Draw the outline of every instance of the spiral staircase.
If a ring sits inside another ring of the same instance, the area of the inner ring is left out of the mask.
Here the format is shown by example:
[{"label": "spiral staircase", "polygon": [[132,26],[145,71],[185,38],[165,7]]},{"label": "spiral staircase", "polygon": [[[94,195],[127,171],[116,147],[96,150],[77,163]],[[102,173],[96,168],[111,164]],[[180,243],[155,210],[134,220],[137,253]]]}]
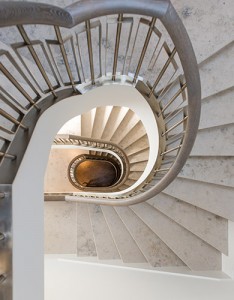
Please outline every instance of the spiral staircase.
[{"label": "spiral staircase", "polygon": [[[0,241],[1,259],[0,270],[1,300],[28,300],[31,296],[21,287],[25,284],[20,279],[23,268],[27,269],[27,279],[36,290],[37,284],[34,279],[33,260],[42,253],[30,246],[39,239],[33,231],[41,221],[38,216],[44,207],[45,254],[67,255],[83,261],[190,275],[213,277],[223,280],[230,280],[233,272],[226,272],[227,264],[234,259],[229,238],[234,222],[233,182],[233,124],[232,99],[234,91],[233,82],[233,59],[234,47],[233,38],[225,33],[228,21],[233,19],[232,2],[216,0],[217,8],[205,2],[202,13],[192,1],[171,1],[180,14],[192,40],[198,61],[198,66],[190,41],[182,23],[170,2],[166,0],[93,1],[83,0],[66,7],[57,0],[52,5],[26,2],[1,1],[0,12],[0,77],[1,81],[0,92],[1,101],[0,116]],[[121,177],[114,187],[84,189],[75,187],[69,180],[68,166],[77,155],[91,155],[97,159],[115,159],[121,166]],[[37,164],[38,174],[45,174],[44,194],[45,204],[36,204],[42,195],[38,196],[33,193],[38,175],[31,172],[28,178],[24,179],[22,170],[25,164]],[[198,29],[200,20],[201,26],[208,27],[206,16],[212,10],[217,14],[219,22],[210,17],[211,22],[218,29],[204,32],[204,40]],[[47,173],[30,153],[33,143],[42,166],[48,162]],[[44,126],[43,139],[39,142],[36,137],[41,119]],[[19,223],[25,229],[31,238],[21,237]],[[28,181],[32,185],[26,195],[23,181]],[[202,106],[200,119],[200,87],[199,72],[201,77]],[[19,254],[24,250],[25,261],[18,262]],[[15,277],[21,282],[14,288]],[[45,115],[51,111],[52,120]],[[74,109],[68,107],[70,99]],[[229,293],[223,299],[231,299]],[[37,207],[39,214],[33,214]],[[23,194],[27,200],[22,201]],[[41,227],[38,236],[43,232]]]}]

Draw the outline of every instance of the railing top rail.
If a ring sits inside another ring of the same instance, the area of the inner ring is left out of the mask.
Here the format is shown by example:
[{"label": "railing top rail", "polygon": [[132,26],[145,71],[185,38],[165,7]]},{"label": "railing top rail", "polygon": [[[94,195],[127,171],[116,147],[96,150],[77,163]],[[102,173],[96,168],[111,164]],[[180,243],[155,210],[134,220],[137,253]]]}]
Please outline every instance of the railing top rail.
[{"label": "railing top rail", "polygon": [[[56,134],[55,140],[58,139],[65,139],[85,141],[93,143],[101,144],[105,145],[109,145],[118,150],[124,158],[125,159],[127,163],[129,163],[128,158],[124,151],[116,144],[110,141],[107,141],[98,139],[88,138],[80,136],[67,134],[58,134],[57,136]],[[69,142],[66,142],[66,144],[69,144]]]},{"label": "railing top rail", "polygon": [[43,24],[61,26],[70,28],[88,19],[102,16],[110,14],[127,13],[146,15],[162,18],[166,13],[171,0],[127,0],[129,1],[123,0],[81,0],[65,8],[61,8],[50,4],[18,1],[1,2],[0,11],[0,27],[25,24]]}]

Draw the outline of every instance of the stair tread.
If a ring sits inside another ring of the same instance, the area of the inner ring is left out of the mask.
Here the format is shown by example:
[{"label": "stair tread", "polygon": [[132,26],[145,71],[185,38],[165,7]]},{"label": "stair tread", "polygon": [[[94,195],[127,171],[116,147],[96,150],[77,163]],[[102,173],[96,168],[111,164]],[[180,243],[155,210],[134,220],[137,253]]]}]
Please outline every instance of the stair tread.
[{"label": "stair tread", "polygon": [[128,108],[124,107],[112,107],[112,108],[104,130],[103,131],[101,138],[104,140],[110,140],[116,130],[126,115],[129,110]]},{"label": "stair tread", "polygon": [[92,138],[100,139],[104,130],[109,117],[111,112],[112,108],[111,106],[102,107],[104,106],[100,107],[97,107],[96,109],[94,121],[93,123],[92,134],[91,133]]},{"label": "stair tread", "polygon": [[228,124],[230,125],[225,125],[223,126],[205,129],[198,132],[196,140],[194,146],[190,155],[193,156],[233,156],[234,140],[233,138],[229,138],[234,136],[234,124]]},{"label": "stair tread", "polygon": [[115,131],[113,135],[110,140],[111,141],[115,143],[119,143],[128,133],[139,121],[139,118],[133,111],[129,110],[121,122],[118,127]]},{"label": "stair tread", "polygon": [[111,259],[120,259],[120,256],[113,239],[103,214],[100,206],[96,205],[91,205],[90,203],[89,208],[89,212],[92,225],[97,254],[99,259],[106,259],[104,260]]},{"label": "stair tread", "polygon": [[123,262],[126,263],[146,263],[146,260],[144,256],[140,250],[132,237],[129,232],[126,228],[122,221],[117,214],[113,207],[107,206],[102,206],[102,211],[105,217],[107,223],[114,239],[119,252]]},{"label": "stair tread", "polygon": [[141,250],[144,255],[147,259],[150,264],[154,267],[169,266],[183,266],[184,264],[160,239],[155,233],[138,218],[130,208],[126,207],[116,207],[115,209],[129,231]]},{"label": "stair tread", "polygon": [[233,188],[225,187],[207,183],[200,182],[182,178],[177,178],[162,192],[183,201],[199,207],[212,213],[227,219],[234,221],[234,209],[233,192]]},{"label": "stair tread", "polygon": [[89,214],[88,205],[83,203],[77,203],[77,256],[81,257],[94,256],[96,257],[97,255],[92,228]]},{"label": "stair tread", "polygon": [[55,202],[51,201],[44,203],[45,211],[44,221],[45,235],[45,253],[50,254],[76,254],[77,250],[77,227],[76,204],[72,203],[62,202]]},{"label": "stair tread", "polygon": [[225,186],[234,187],[234,176],[233,171],[234,161],[234,157],[198,157],[194,156],[188,158],[185,165],[181,171],[178,176],[181,178],[187,178],[192,180],[196,180],[204,182],[216,184]]},{"label": "stair tread", "polygon": [[81,136],[89,138],[91,138],[93,125],[96,109],[93,109],[87,112],[82,114],[81,117]]},{"label": "stair tread", "polygon": [[221,270],[221,256],[220,252],[206,243],[196,236],[155,209],[152,209],[152,206],[146,203],[135,205],[130,207],[168,246],[184,262],[187,266],[193,270]]},{"label": "stair tread", "polygon": [[202,103],[201,116],[200,120],[199,129],[203,129],[213,127],[221,126],[230,124],[234,122],[234,111],[232,110],[232,106],[234,94],[234,87],[231,88],[223,91],[217,94],[211,96],[203,100]]},{"label": "stair tread", "polygon": [[189,204],[170,196],[161,193],[156,196],[148,201],[147,202],[155,208],[194,234],[221,252],[227,255],[228,251],[228,238],[227,234],[228,226],[228,220],[221,218],[217,218],[217,216],[211,213]]},{"label": "stair tread", "polygon": [[[199,65],[201,80],[202,91],[203,97],[207,97],[215,93],[217,93],[223,90],[233,86],[233,73],[234,63],[233,59],[234,42],[232,42],[229,44],[219,52],[208,58],[206,61]],[[223,74],[225,74],[225,80],[223,80]]]}]

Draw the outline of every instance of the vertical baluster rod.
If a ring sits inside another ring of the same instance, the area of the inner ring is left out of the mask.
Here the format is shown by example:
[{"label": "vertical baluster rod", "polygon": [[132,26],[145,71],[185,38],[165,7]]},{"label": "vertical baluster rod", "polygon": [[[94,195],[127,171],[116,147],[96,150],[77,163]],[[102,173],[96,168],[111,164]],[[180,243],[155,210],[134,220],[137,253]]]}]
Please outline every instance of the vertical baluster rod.
[{"label": "vertical baluster rod", "polygon": [[54,97],[57,98],[57,96],[51,83],[40,60],[29,38],[23,26],[22,25],[18,25],[17,27],[24,41],[38,68],[46,83]]},{"label": "vertical baluster rod", "polygon": [[156,18],[154,17],[153,16],[152,21],[151,20],[150,24],[146,38],[141,54],[138,64],[133,81],[135,84],[138,77],[143,61],[148,47],[153,30],[154,27],[156,22]]},{"label": "vertical baluster rod", "polygon": [[119,14],[118,18],[118,22],[116,34],[116,39],[115,48],[114,59],[112,75],[112,80],[115,81],[116,77],[117,63],[119,51],[120,40],[122,28],[123,14]]},{"label": "vertical baluster rod", "polygon": [[169,57],[167,61],[163,67],[154,84],[151,89],[150,94],[149,92],[149,97],[151,97],[155,89],[162,78],[167,69],[169,65],[173,59],[177,51],[176,52],[176,48],[174,48]]},{"label": "vertical baluster rod", "polygon": [[61,32],[59,27],[57,26],[55,26],[55,31],[60,48],[62,54],[66,69],[68,76],[74,91],[77,92],[77,90],[75,86],[75,84],[71,70],[69,64],[65,48]]},{"label": "vertical baluster rod", "polygon": [[94,70],[93,55],[92,42],[91,31],[91,27],[90,20],[89,20],[85,22],[86,26],[86,30],[87,40],[89,56],[90,68],[91,79],[92,85],[95,85],[95,79]]}]

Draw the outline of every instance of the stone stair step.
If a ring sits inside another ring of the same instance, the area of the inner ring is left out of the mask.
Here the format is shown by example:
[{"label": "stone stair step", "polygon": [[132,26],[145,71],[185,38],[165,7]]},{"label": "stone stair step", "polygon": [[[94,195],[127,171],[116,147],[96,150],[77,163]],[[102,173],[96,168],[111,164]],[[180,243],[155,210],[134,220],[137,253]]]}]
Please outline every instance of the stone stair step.
[{"label": "stone stair step", "polygon": [[140,250],[132,237],[122,221],[116,212],[113,207],[107,206],[102,206],[101,208],[114,240],[119,252],[123,262],[126,263],[147,263],[146,259]]},{"label": "stone stair step", "polygon": [[101,139],[102,134],[104,130],[110,115],[112,108],[111,106],[108,106],[104,107],[97,107],[96,110],[93,126],[92,133],[92,138]]},{"label": "stone stair step", "polygon": [[201,182],[182,178],[177,178],[162,192],[164,193],[203,209],[226,219],[234,221],[234,209],[233,192],[233,188],[225,187],[218,185]]},{"label": "stone stair step", "polygon": [[138,117],[133,111],[129,110],[118,127],[115,131],[113,135],[110,140],[111,141],[118,144],[129,132],[139,121],[139,119]]},{"label": "stone stair step", "polygon": [[139,179],[143,172],[141,171],[131,171],[129,174],[128,178],[136,181]]},{"label": "stone stair step", "polygon": [[80,257],[85,257],[92,256],[96,257],[97,255],[94,239],[91,223],[90,217],[89,214],[88,205],[83,203],[77,203],[77,256]]},{"label": "stone stair step", "polygon": [[91,205],[90,203],[89,208],[89,213],[91,221],[94,238],[97,254],[99,259],[102,260],[116,259],[120,259],[120,256],[112,236],[110,231],[106,222],[100,206],[96,205]]},{"label": "stone stair step", "polygon": [[210,128],[202,130],[199,131],[193,148],[191,152],[191,156],[233,156],[234,140],[232,137],[234,136],[234,124],[229,124],[231,125],[225,125],[223,126]]},{"label": "stone stair step", "polygon": [[221,253],[217,250],[203,241],[199,238],[157,210],[152,208],[152,206],[146,203],[142,203],[137,205],[131,206],[131,208],[144,223],[151,228],[152,231],[156,233],[159,237],[190,269],[195,270],[221,270]]},{"label": "stone stair step", "polygon": [[129,146],[124,149],[124,150],[127,155],[131,155],[139,151],[140,150],[142,150],[148,148],[149,146],[148,136],[145,133],[145,135],[129,145]]},{"label": "stone stair step", "polygon": [[124,183],[124,185],[129,187],[133,185],[136,181],[137,180],[131,179],[127,179]]},{"label": "stone stair step", "polygon": [[46,254],[77,254],[77,223],[76,204],[61,201],[61,202],[48,201],[44,203],[44,211],[45,215],[44,220],[45,250],[44,250]]},{"label": "stone stair step", "polygon": [[138,122],[124,137],[120,142],[119,140],[119,145],[124,149],[130,146],[141,138],[146,135],[146,132],[144,127],[141,121],[138,121]]},{"label": "stone stair step", "polygon": [[206,156],[202,157],[198,157],[194,156],[189,158],[186,163],[179,175],[180,178],[185,178],[210,183],[221,185],[225,186],[234,187],[234,176],[233,172],[234,162],[234,157],[208,157]]},{"label": "stone stair step", "polygon": [[[234,63],[233,56],[234,46],[234,42],[231,42],[219,51],[214,54],[204,61],[199,66],[201,81],[202,92],[203,98],[207,97],[214,94],[233,86],[233,73]],[[223,79],[225,73],[225,81]]]},{"label": "stone stair step", "polygon": [[148,161],[149,155],[149,149],[144,149],[146,150],[139,151],[138,153],[134,153],[134,154],[129,156],[128,159],[129,157],[129,161],[132,165],[132,163],[136,163],[144,161]]},{"label": "stone stair step", "polygon": [[112,109],[106,124],[101,137],[102,139],[107,141],[110,140],[116,130],[123,120],[129,109],[125,107],[112,107]]},{"label": "stone stair step", "polygon": [[128,207],[115,207],[115,209],[127,228],[140,249],[149,262],[153,267],[172,266],[183,266],[184,264],[167,246],[142,220],[138,218],[134,212]]},{"label": "stone stair step", "polygon": [[92,133],[93,125],[96,109],[92,109],[92,110],[82,114],[81,117],[81,136],[89,138],[91,138]]},{"label": "stone stair step", "polygon": [[233,102],[232,100],[234,96],[234,87],[231,87],[233,88],[228,89],[204,99],[202,102],[201,116],[200,120],[199,129],[203,129],[220,126],[230,124],[234,122],[234,113],[232,107]]},{"label": "stone stair step", "polygon": [[[233,18],[233,1],[227,1],[221,2],[218,0],[214,0],[211,6],[211,2],[207,1],[199,1],[195,2],[192,0],[188,0],[184,1],[171,1],[175,7],[185,26],[192,41],[198,62],[200,62],[206,59],[213,54],[224,47],[226,45],[233,40],[233,36],[229,33],[234,31]],[[203,33],[201,36],[201,32]]]},{"label": "stone stair step", "polygon": [[134,163],[134,162],[130,164],[130,171],[140,171],[140,172],[144,170],[146,166],[147,162],[148,161],[141,161]]},{"label": "stone stair step", "polygon": [[172,197],[161,193],[156,196],[148,201],[146,201],[156,209],[171,219],[197,236],[201,239],[215,248],[221,252],[227,255],[228,251],[228,239],[227,235],[228,221],[222,218],[217,218],[217,216],[211,213],[197,207],[184,202]]}]

